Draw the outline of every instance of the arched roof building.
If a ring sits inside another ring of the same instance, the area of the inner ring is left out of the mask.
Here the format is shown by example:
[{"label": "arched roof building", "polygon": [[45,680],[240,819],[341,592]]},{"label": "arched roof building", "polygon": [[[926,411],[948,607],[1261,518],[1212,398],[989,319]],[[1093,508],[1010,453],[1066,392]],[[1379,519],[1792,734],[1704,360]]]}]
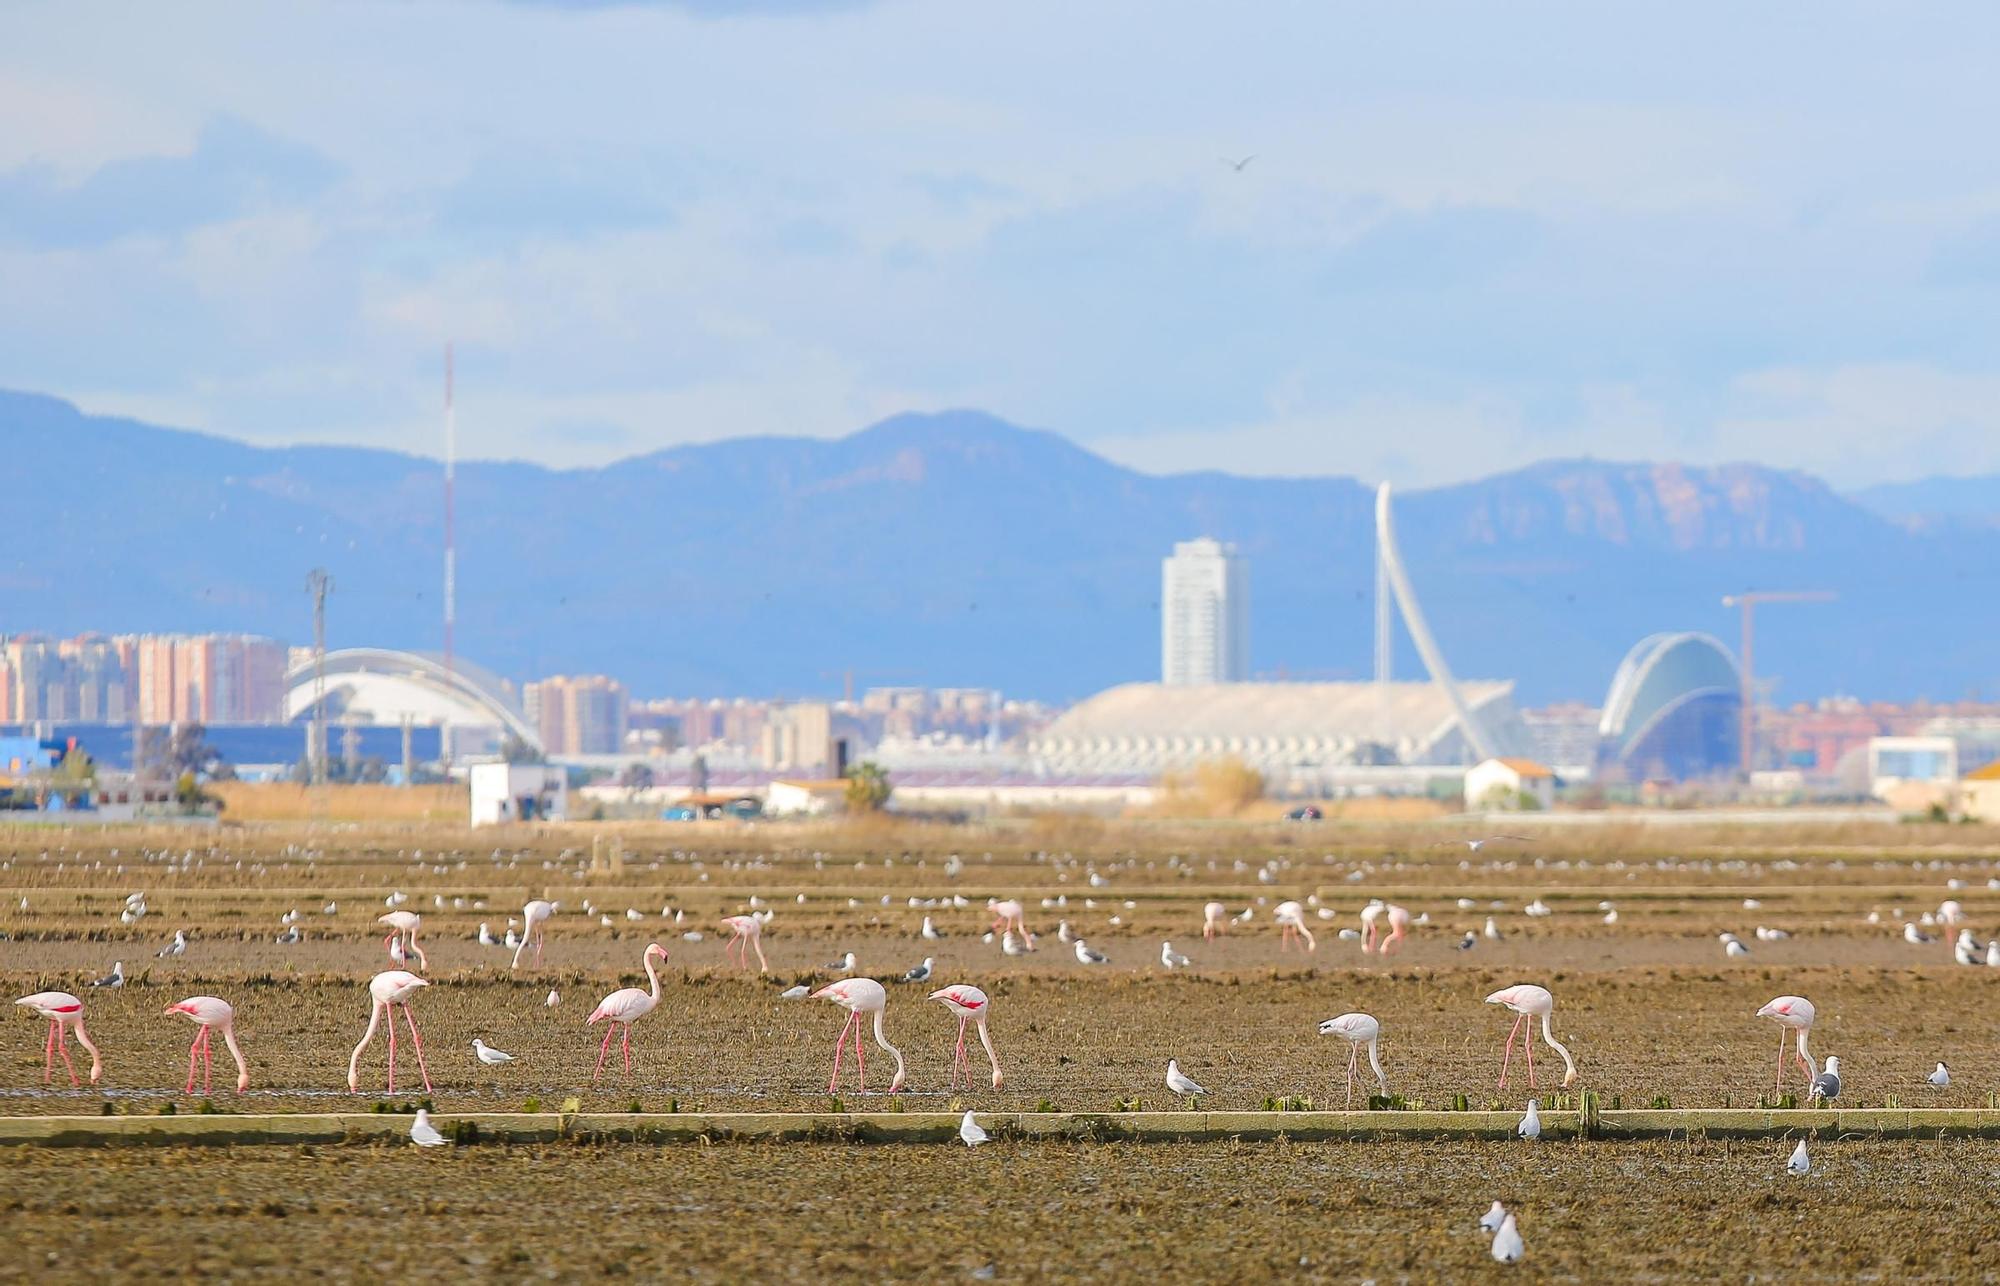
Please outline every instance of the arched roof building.
[{"label": "arched roof building", "polygon": [[[330,650],[324,657],[328,723],[398,725],[407,717],[415,724],[444,726],[496,744],[511,735],[536,751],[543,749],[537,730],[528,723],[503,683],[488,671],[457,658],[448,671],[440,658],[431,654],[369,648]],[[287,671],[285,701],[286,718],[296,723],[311,718],[315,686],[315,665],[310,660]],[[489,738],[478,737],[482,729],[492,734]]]},{"label": "arched roof building", "polygon": [[1665,777],[1682,780],[1705,777],[1736,768],[1738,759],[1737,726],[1741,708],[1741,678],[1736,662],[1726,648],[1712,636],[1697,632],[1667,632],[1647,636],[1632,648],[1617,669],[1604,704],[1599,727],[1605,757],[1632,778]]}]

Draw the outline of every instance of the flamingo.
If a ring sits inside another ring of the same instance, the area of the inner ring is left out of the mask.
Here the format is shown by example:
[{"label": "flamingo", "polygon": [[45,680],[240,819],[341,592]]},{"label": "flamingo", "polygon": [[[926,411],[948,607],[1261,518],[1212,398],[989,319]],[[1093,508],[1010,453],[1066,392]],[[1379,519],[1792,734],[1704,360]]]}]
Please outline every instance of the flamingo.
[{"label": "flamingo", "polygon": [[200,1028],[190,1049],[189,1073],[184,1093],[192,1093],[194,1082],[197,1054],[200,1058],[204,1096],[210,1092],[210,1041],[213,1030],[220,1028],[225,1044],[238,1067],[237,1093],[248,1090],[249,1076],[246,1062],[233,1032],[233,1006],[218,998],[209,996],[194,996],[163,1009],[164,1014],[185,1014]]},{"label": "flamingo", "polygon": [[[403,963],[413,952],[422,971],[428,972],[427,958],[416,940],[422,918],[415,912],[395,910],[378,917],[377,922],[390,927],[390,933],[385,941],[391,956]],[[398,946],[403,948],[402,953],[397,950]]]},{"label": "flamingo", "polygon": [[409,999],[418,989],[431,985],[425,980],[405,970],[390,970],[376,974],[367,985],[372,999],[370,1020],[363,1037],[351,1054],[348,1081],[350,1092],[358,1092],[358,1059],[372,1041],[383,1016],[388,1014],[388,1093],[395,1093],[395,1063],[397,1040],[393,1009],[400,1005],[416,1052],[425,1091],[431,1090],[419,1035],[409,1008]]},{"label": "flamingo", "polygon": [[74,1067],[67,1052],[66,1042],[69,1029],[73,1027],[79,1044],[91,1054],[90,1083],[97,1084],[103,1071],[99,1051],[88,1035],[83,1022],[83,1004],[77,997],[68,993],[50,991],[19,998],[15,1003],[46,1019],[50,1023],[45,1052],[45,1084],[51,1083],[54,1060],[59,1054],[68,1070],[73,1087],[79,1086]]},{"label": "flamingo", "polygon": [[1273,917],[1281,930],[1280,950],[1284,950],[1296,938],[1302,938],[1305,951],[1310,952],[1316,951],[1316,939],[1305,925],[1303,907],[1296,900],[1280,903],[1274,910]]},{"label": "flamingo", "polygon": [[614,1033],[622,1026],[623,1032],[621,1046],[623,1051],[625,1071],[629,1076],[631,1070],[630,1035],[632,1024],[657,1006],[661,997],[660,982],[655,961],[665,962],[668,955],[667,950],[656,942],[646,948],[641,961],[650,981],[650,990],[623,988],[604,997],[586,1021],[586,1027],[603,1020],[609,1023],[593,1076],[593,1086],[597,1083]]},{"label": "flamingo", "polygon": [[987,909],[994,918],[992,927],[994,932],[1003,932],[1010,928],[1019,932],[1024,939],[1032,942],[1033,936],[1028,930],[1025,924],[1023,904],[1017,900],[1005,900],[989,899]]},{"label": "flamingo", "polygon": [[1203,911],[1204,916],[1202,934],[1204,941],[1212,941],[1214,937],[1225,932],[1229,918],[1225,904],[1217,901],[1212,901],[1205,904]]},{"label": "flamingo", "polygon": [[753,914],[724,917],[720,923],[734,935],[724,946],[726,961],[731,946],[738,946],[739,961],[746,969],[749,951],[754,949],[759,959],[761,972],[768,972],[768,964],[761,948],[761,934],[763,922]]},{"label": "flamingo", "polygon": [[534,944],[535,964],[540,965],[545,937],[544,923],[552,917],[558,907],[558,903],[537,899],[525,904],[523,910],[524,929],[520,935],[509,969],[517,969],[530,942]]},{"label": "flamingo", "polygon": [[1808,1049],[1808,1035],[1816,1019],[1816,1010],[1812,1002],[1802,997],[1786,995],[1775,998],[1757,1011],[1757,1016],[1771,1018],[1780,1025],[1776,1092],[1782,1095],[1785,1055],[1785,1032],[1790,1030],[1796,1033],[1797,1058],[1805,1070],[1808,1086],[1819,1075]]},{"label": "flamingo", "polygon": [[1527,1059],[1530,1087],[1535,1088],[1531,1040],[1532,1032],[1522,1029],[1531,1017],[1540,1016],[1544,1042],[1562,1057],[1566,1067],[1563,1084],[1566,1089],[1578,1080],[1578,1072],[1567,1048],[1554,1038],[1551,1029],[1551,1017],[1554,1005],[1553,995],[1546,989],[1532,984],[1521,984],[1498,991],[1486,997],[1486,1003],[1503,1005],[1518,1015],[1503,1050],[1503,1063],[1498,1088],[1505,1089],[1509,1057],[1515,1034],[1520,1034],[1524,1053]]},{"label": "flamingo", "polygon": [[[1385,955],[1399,942],[1405,938],[1410,920],[1409,912],[1403,907],[1386,904],[1376,899],[1361,911],[1361,917],[1364,925],[1363,948],[1364,954],[1373,950]],[[1385,914],[1391,931],[1376,945],[1377,918]]]},{"label": "flamingo", "polygon": [[874,1037],[877,1044],[895,1058],[897,1069],[888,1092],[895,1093],[903,1088],[906,1072],[903,1054],[885,1038],[885,1020],[887,992],[878,981],[862,978],[847,978],[834,982],[814,993],[812,998],[828,999],[848,1010],[849,1015],[836,1046],[836,1059],[828,1093],[837,1091],[842,1052],[849,1033],[853,1033],[855,1057],[860,1080],[860,1092],[865,1093],[865,1062],[863,1058],[861,1025],[863,1013],[874,1014]]},{"label": "flamingo", "polygon": [[981,1043],[988,1055],[992,1068],[992,1087],[996,1090],[1003,1088],[1004,1078],[987,1025],[989,999],[981,989],[967,985],[954,985],[931,993],[926,999],[938,1001],[959,1018],[959,1028],[954,1067],[948,1088],[956,1088],[958,1074],[962,1069],[965,1074],[965,1088],[970,1089],[970,1075],[965,1046],[966,1028],[969,1023],[976,1025]]},{"label": "flamingo", "polygon": [[1320,1035],[1338,1035],[1349,1041],[1352,1047],[1347,1076],[1347,1103],[1350,1108],[1361,1048],[1365,1044],[1368,1050],[1371,1067],[1377,1079],[1383,1096],[1389,1095],[1389,1086],[1379,1056],[1379,1039],[1381,1028],[1379,1020],[1365,1013],[1351,1012],[1322,1022],[1319,1026]]}]

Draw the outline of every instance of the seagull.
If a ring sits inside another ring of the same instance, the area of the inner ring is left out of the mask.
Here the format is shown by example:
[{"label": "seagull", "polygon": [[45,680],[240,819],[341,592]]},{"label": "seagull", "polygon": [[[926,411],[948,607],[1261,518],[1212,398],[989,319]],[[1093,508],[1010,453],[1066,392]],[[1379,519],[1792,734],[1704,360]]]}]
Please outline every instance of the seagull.
[{"label": "seagull", "polygon": [[1537,1100],[1531,1098],[1528,1102],[1525,1114],[1517,1126],[1516,1133],[1518,1137],[1533,1140],[1540,1139],[1542,1127]]},{"label": "seagull", "polygon": [[478,945],[487,946],[497,946],[499,942],[491,933],[489,923],[481,922],[477,935]]},{"label": "seagull", "polygon": [[1548,916],[1553,913],[1551,908],[1537,898],[1522,909],[1526,915],[1539,918]]},{"label": "seagull", "polygon": [[559,1005],[560,1001],[560,997],[557,990],[551,989],[545,999],[545,1007],[553,1008]]},{"label": "seagull", "polygon": [[1755,935],[1758,939],[1768,941],[1781,941],[1789,939],[1791,935],[1788,931],[1775,928],[1770,928],[1760,925],[1755,929]]},{"label": "seagull", "polygon": [[804,985],[796,985],[781,993],[780,1000],[801,1000],[808,997],[811,989]]},{"label": "seagull", "polygon": [[157,953],[157,958],[166,958],[170,956],[180,956],[184,954],[187,946],[184,930],[177,930],[174,937],[173,941]]},{"label": "seagull", "polygon": [[1924,945],[1932,943],[1936,940],[1933,936],[1924,933],[1915,922],[1905,922],[1903,936],[1906,941],[1914,945]]},{"label": "seagull", "polygon": [[1337,937],[1343,941],[1359,941],[1362,937],[1361,931],[1350,927],[1339,929]]},{"label": "seagull", "polygon": [[1787,1163],[1787,1171],[1794,1175],[1804,1175],[1808,1173],[1810,1168],[1810,1163],[1805,1139],[1801,1138]]},{"label": "seagull", "polygon": [[336,914],[338,909],[337,901],[330,901],[322,907],[322,914],[325,916],[332,916]]},{"label": "seagull", "polygon": [[1165,1076],[1165,1083],[1168,1089],[1184,1098],[1199,1097],[1208,1093],[1203,1087],[1181,1072],[1176,1060],[1170,1059]]},{"label": "seagull", "polygon": [[88,985],[92,987],[106,987],[115,988],[122,987],[125,982],[122,961],[115,961],[110,974],[101,978],[90,981]]},{"label": "seagull", "polygon": [[431,1123],[428,1110],[420,1108],[417,1112],[410,1131],[410,1137],[415,1144],[422,1147],[432,1147],[445,1145],[448,1141]]},{"label": "seagull", "polygon": [[1750,953],[1746,945],[1739,939],[1732,937],[1724,943],[1725,954],[1729,957],[1734,958],[1747,957]]},{"label": "seagull", "polygon": [[1080,938],[1075,940],[1074,945],[1076,957],[1080,963],[1087,965],[1099,965],[1108,963],[1108,957],[1088,946],[1085,940]]},{"label": "seagull", "polygon": [[926,957],[920,966],[907,971],[902,980],[907,983],[920,983],[930,980],[934,963],[932,957]]},{"label": "seagull", "polygon": [[284,931],[273,940],[277,943],[283,945],[295,945],[303,940],[303,936],[298,926],[294,924],[287,927]]},{"label": "seagull", "polygon": [[1477,945],[1478,937],[1474,932],[1468,930],[1461,941],[1457,945],[1455,949],[1462,951],[1469,950]]},{"label": "seagull", "polygon": [[1242,173],[1250,163],[1257,159],[1257,154],[1249,154],[1239,160],[1228,157],[1220,158],[1220,162],[1230,167],[1237,173]]},{"label": "seagull", "polygon": [[1170,970],[1178,968],[1184,969],[1190,967],[1191,962],[1188,957],[1172,948],[1170,941],[1162,941],[1161,960],[1163,966]]},{"label": "seagull", "polygon": [[520,944],[520,938],[517,932],[510,924],[505,933],[503,940],[503,946],[509,949],[517,948]]},{"label": "seagull", "polygon": [[967,1110],[960,1124],[959,1136],[968,1147],[975,1147],[989,1141],[989,1134],[975,1122],[974,1112]]},{"label": "seagull", "polygon": [[1490,843],[1502,841],[1522,842],[1527,843],[1534,841],[1529,837],[1502,834],[1478,838],[1466,838],[1445,840],[1434,843],[1432,847],[1463,845],[1470,853],[1477,853]]},{"label": "seagull", "polygon": [[920,935],[924,940],[933,941],[940,940],[942,936],[933,924],[931,917],[925,915],[920,933]]},{"label": "seagull", "polygon": [[514,1056],[486,1045],[481,1038],[475,1038],[472,1042],[472,1046],[480,1062],[490,1066],[497,1066],[514,1061]]},{"label": "seagull", "polygon": [[857,966],[857,956],[851,951],[844,954],[841,959],[827,963],[824,968],[850,974],[854,972]]},{"label": "seagull", "polygon": [[1484,921],[1483,936],[1490,940],[1500,940],[1502,936],[1493,917],[1489,916]]},{"label": "seagull", "polygon": [[1824,1069],[1813,1080],[1809,1091],[1812,1098],[1829,1100],[1838,1096],[1841,1089],[1841,1083],[1839,1071],[1839,1057],[1830,1055],[1826,1059]]},{"label": "seagull", "polygon": [[1987,967],[2000,968],[2000,939],[1996,939],[1988,944],[1985,957],[1985,963]]},{"label": "seagull", "polygon": [[1004,955],[1012,956],[1025,954],[1028,950],[1021,935],[1010,929],[1003,934],[1002,943]]},{"label": "seagull", "polygon": [[1480,1218],[1480,1228],[1490,1233],[1495,1232],[1505,1220],[1506,1212],[1502,1203],[1496,1199],[1488,1211]]},{"label": "seagull", "polygon": [[1954,957],[1957,963],[1964,966],[1979,966],[1982,962],[1983,948],[1969,929],[1961,928],[1954,946]]},{"label": "seagull", "polygon": [[1496,1261],[1504,1263],[1514,1263],[1520,1260],[1524,1252],[1524,1242],[1517,1225],[1516,1218],[1512,1213],[1508,1213],[1501,1223],[1494,1236],[1491,1252]]},{"label": "seagull", "polygon": [[1938,1061],[1935,1070],[1928,1076],[1928,1083],[1936,1089],[1947,1089],[1950,1084],[1950,1076],[1947,1066],[1943,1061]]},{"label": "seagull", "polygon": [[1068,925],[1066,920],[1060,920],[1058,928],[1058,940],[1064,944],[1069,944],[1075,941],[1076,937]]}]

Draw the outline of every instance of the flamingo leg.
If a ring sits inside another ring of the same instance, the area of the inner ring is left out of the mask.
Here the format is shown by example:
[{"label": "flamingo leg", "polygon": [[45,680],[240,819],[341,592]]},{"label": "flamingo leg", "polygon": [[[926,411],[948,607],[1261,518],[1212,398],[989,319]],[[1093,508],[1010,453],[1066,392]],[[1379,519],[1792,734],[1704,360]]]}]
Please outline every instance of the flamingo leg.
[{"label": "flamingo leg", "polygon": [[1532,1050],[1532,1027],[1528,1027],[1522,1034],[1522,1044],[1527,1063],[1529,1084],[1531,1089],[1535,1088],[1535,1081]]},{"label": "flamingo leg", "polygon": [[535,960],[538,967],[541,962],[544,937],[538,926],[535,936]]},{"label": "flamingo leg", "polygon": [[1347,1107],[1351,1109],[1352,1099],[1358,1065],[1359,1045],[1355,1043],[1351,1050],[1350,1062],[1348,1067],[1346,1093]]},{"label": "flamingo leg", "polygon": [[416,1054],[424,1087],[427,1092],[432,1088],[428,1075],[419,1033],[414,1023],[413,1016],[406,1001],[402,1007]]},{"label": "flamingo leg", "polygon": [[1785,1059],[1785,1030],[1782,1024],[1779,1028],[1777,1067],[1776,1095],[1781,1097]]},{"label": "flamingo leg", "polygon": [[[752,939],[759,961],[760,972],[768,972],[768,963],[761,947],[761,939]],[[747,957],[744,965],[747,967]]]},{"label": "flamingo leg", "polygon": [[45,1047],[45,1085],[52,1081],[52,1071],[55,1058],[56,1039],[58,1024],[55,1020],[51,1020],[49,1026]]},{"label": "flamingo leg", "polygon": [[864,1043],[860,1016],[857,1012],[854,1018],[855,1029],[852,1047],[857,1061],[859,1092],[866,1095]]},{"label": "flamingo leg", "polygon": [[393,1006],[385,1006],[387,1013],[388,1055],[388,1075],[387,1092],[391,1094],[395,1093],[395,1071],[397,1046],[398,1040],[395,1027]]},{"label": "flamingo leg", "polygon": [[952,1082],[948,1088],[955,1088],[957,1084],[957,1077],[960,1071],[964,1070],[965,1087],[969,1090],[970,1082],[969,1065],[966,1052],[966,1034],[969,1018],[961,1017]]},{"label": "flamingo leg", "polygon": [[56,1046],[57,1052],[69,1073],[73,1088],[80,1086],[73,1064],[67,1052],[66,1043],[67,1034],[66,1028],[58,1021],[56,1033]]},{"label": "flamingo leg", "polygon": [[203,1067],[203,1088],[205,1097],[211,1092],[212,1074],[212,1057],[211,1038],[212,1028],[204,1026],[200,1033]]},{"label": "flamingo leg", "polygon": [[848,1033],[855,1023],[856,1019],[855,1015],[849,1013],[836,1044],[835,1059],[832,1078],[829,1085],[829,1094],[837,1091],[842,1058]]},{"label": "flamingo leg", "polygon": [[625,1073],[629,1077],[631,1070],[630,1040],[631,1024],[623,1024],[623,1033],[621,1041]]},{"label": "flamingo leg", "polygon": [[1502,1090],[1506,1088],[1510,1056],[1515,1034],[1519,1032],[1521,1026],[1526,1020],[1525,1014],[1517,1017],[1503,1048],[1503,1066],[1497,1088]]},{"label": "flamingo leg", "polygon": [[600,1055],[593,1074],[592,1085],[598,1084],[602,1069],[615,1029],[615,1024],[608,1024],[603,1042],[600,1049]]}]

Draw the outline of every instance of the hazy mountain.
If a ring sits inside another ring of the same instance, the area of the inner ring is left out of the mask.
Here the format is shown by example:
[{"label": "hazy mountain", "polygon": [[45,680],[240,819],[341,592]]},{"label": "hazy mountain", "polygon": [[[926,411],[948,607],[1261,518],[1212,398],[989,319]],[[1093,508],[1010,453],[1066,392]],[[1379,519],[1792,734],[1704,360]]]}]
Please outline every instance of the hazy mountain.
[{"label": "hazy mountain", "polygon": [[1934,478],[1902,483],[1880,484],[1851,493],[1851,498],[1870,510],[1913,527],[1928,528],[1954,525],[2000,529],[2000,476],[1977,477]]},{"label": "hazy mountain", "polygon": [[[1019,694],[1063,699],[1157,672],[1159,561],[1174,541],[1206,533],[1236,542],[1251,559],[1254,667],[1301,677],[1364,677],[1371,657],[1372,494],[1351,479],[1263,480],[1212,473],[1155,477],[1120,468],[1054,434],[1019,429],[977,412],[900,416],[836,441],[764,438],[676,448],[585,471],[477,461],[459,468],[460,652],[506,675],[604,670],[644,693],[835,693],[848,666],[861,682],[991,685]],[[1407,559],[1435,629],[1459,674],[1519,679],[1524,700],[1598,699],[1624,649],[1653,629],[1704,628],[1734,642],[1736,622],[1718,598],[1746,586],[1837,590],[1836,604],[1773,608],[1760,617],[1760,670],[1782,676],[1781,699],[1829,692],[1953,696],[2000,678],[1990,640],[2000,617],[2000,533],[1915,532],[1801,474],[1760,468],[1553,461],[1475,483],[1402,495],[1396,512]],[[0,393],[0,439],[12,464],[0,574],[0,632],[248,629],[302,642],[311,632],[304,577],[316,565],[333,572],[329,643],[435,648],[440,640],[441,479],[436,462],[390,452],[329,448],[272,449],[80,413],[57,399]]]}]

